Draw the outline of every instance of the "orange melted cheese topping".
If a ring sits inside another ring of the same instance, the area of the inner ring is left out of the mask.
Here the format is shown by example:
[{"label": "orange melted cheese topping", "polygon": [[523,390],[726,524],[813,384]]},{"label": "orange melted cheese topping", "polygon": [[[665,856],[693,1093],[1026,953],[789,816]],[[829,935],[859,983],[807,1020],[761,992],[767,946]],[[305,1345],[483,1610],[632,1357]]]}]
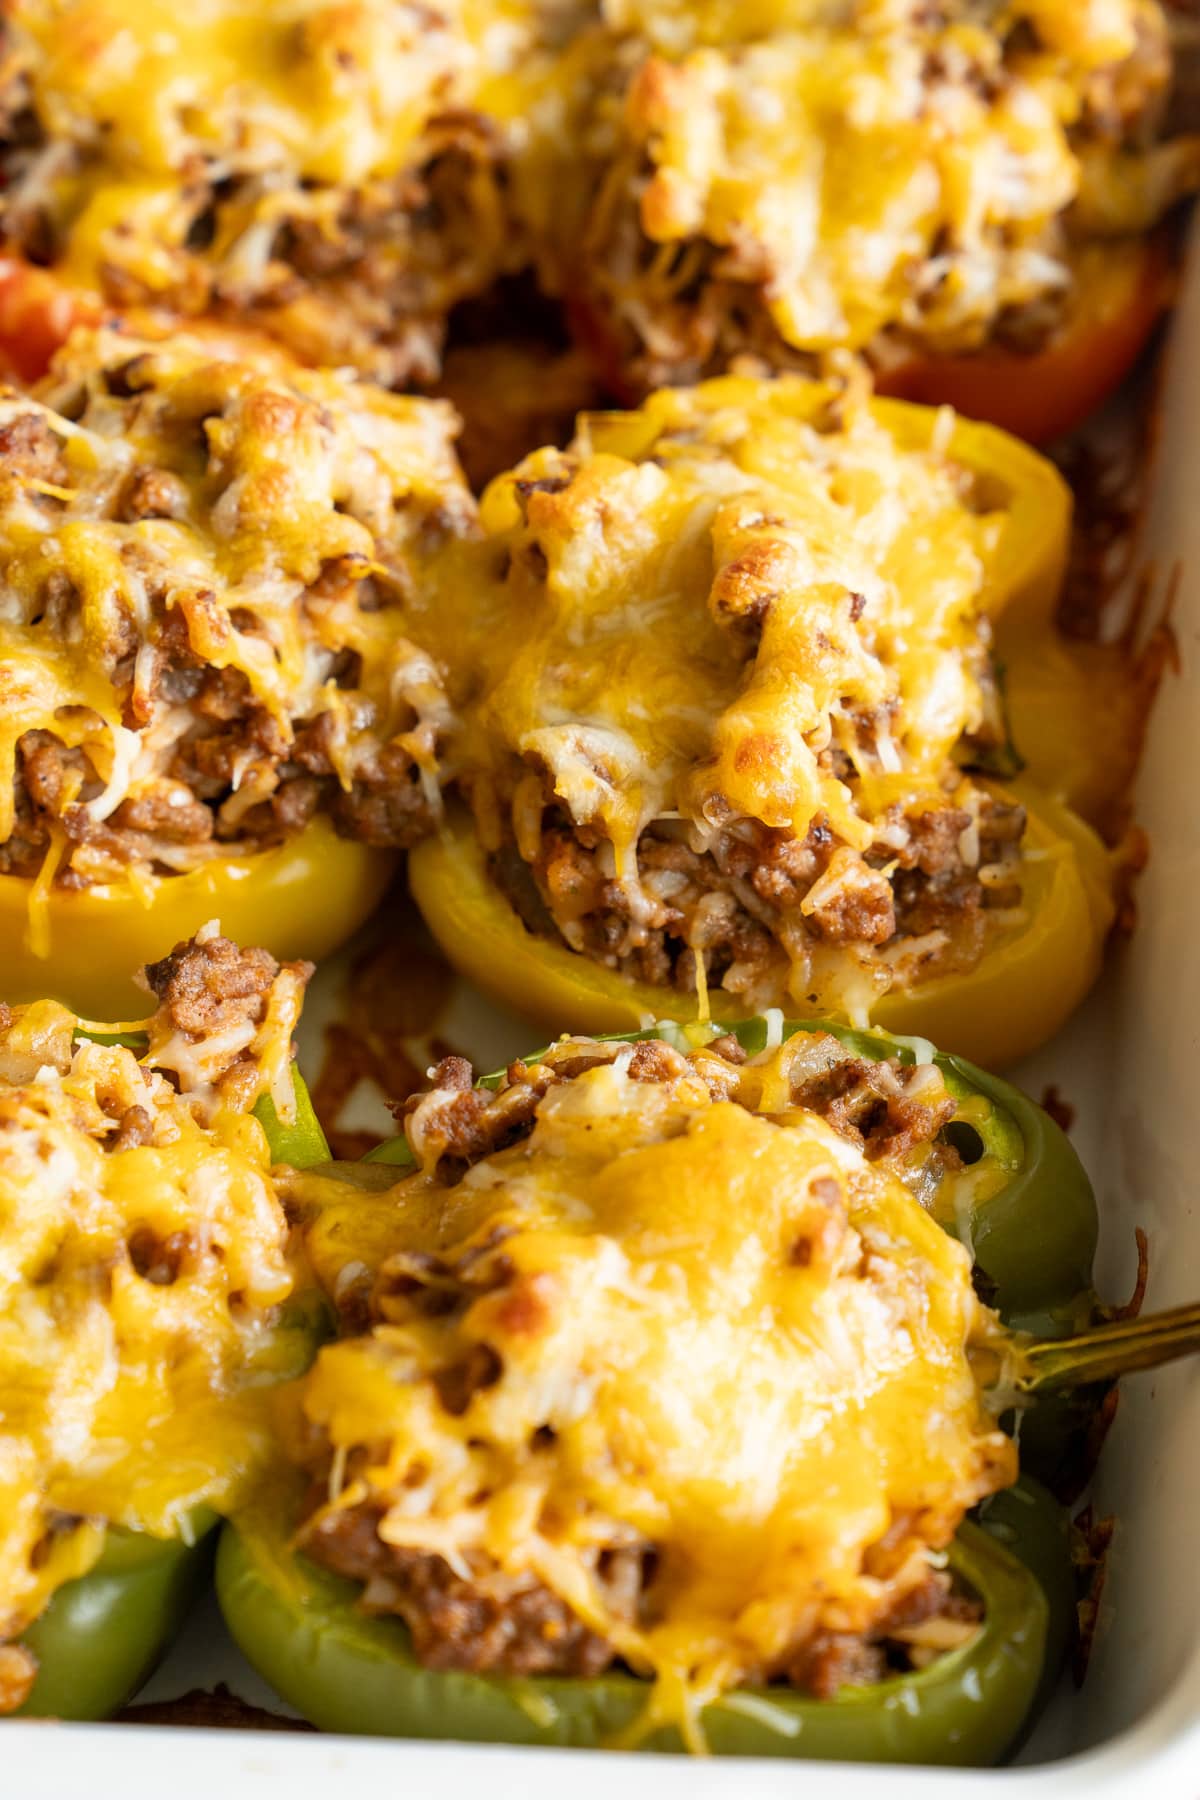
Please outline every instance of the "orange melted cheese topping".
[{"label": "orange melted cheese topping", "polygon": [[[540,450],[488,489],[481,508],[488,540],[461,581],[460,607],[444,606],[420,630],[453,667],[456,643],[463,691],[459,756],[488,848],[500,841],[499,805],[510,801],[518,849],[531,864],[537,858],[545,798],[551,793],[575,825],[604,839],[632,918],[647,912],[637,846],[654,822],[681,821],[697,851],[745,821],[801,841],[819,822],[840,846],[811,905],[866,879],[858,860],[871,845],[885,850],[905,811],[953,803],[974,816],[982,795],[950,762],[963,738],[996,729],[988,613],[1004,604],[1013,496],[960,464],[948,447],[953,418],[882,408],[798,377],[770,383],[729,378],[653,396],[638,413],[586,416],[569,451]],[[846,956],[834,951],[823,974],[808,967],[810,944],[794,945],[796,1000],[828,980],[827,1002],[861,1010],[855,996],[833,991],[846,976]],[[927,427],[923,445],[910,428],[918,417]]]},{"label": "orange melted cheese topping", "polygon": [[[864,1632],[924,1579],[969,1505],[1015,1478],[1015,1448],[995,1427],[972,1357],[1000,1343],[1002,1329],[973,1293],[969,1259],[900,1183],[809,1113],[786,1109],[788,1046],[726,1076],[733,1096],[715,1099],[693,1064],[658,1082],[630,1078],[631,1047],[544,1094],[529,1138],[478,1160],[450,1187],[426,1167],[371,1200],[338,1201],[334,1184],[300,1177],[303,1194],[324,1204],[309,1244],[331,1292],[366,1261],[376,1270],[374,1329],[323,1349],[300,1390],[310,1456],[332,1455],[330,1500],[313,1523],[360,1504],[383,1507],[378,1529],[384,1543],[539,1579],[655,1685],[644,1728],[669,1719],[694,1734],[694,1709],[736,1684],[764,1679],[821,1630]],[[611,1612],[596,1567],[606,1548],[649,1547],[656,1569],[637,1620]],[[451,1411],[454,1371],[478,1366],[482,1355],[489,1374]]]},{"label": "orange melted cheese topping", "polygon": [[[850,844],[870,841],[864,821],[882,801],[939,781],[952,746],[983,724],[989,570],[1005,530],[1004,512],[974,506],[970,474],[937,449],[907,450],[868,406],[854,403],[843,417],[830,389],[796,379],[770,384],[730,379],[654,396],[638,414],[588,416],[571,451],[539,451],[489,489],[482,512],[486,530],[509,553],[506,585],[485,597],[497,622],[478,647],[489,683],[480,721],[490,743],[546,763],[558,794],[578,821],[599,824],[613,841],[619,877],[628,877],[632,850],[644,825],[670,808],[716,823],[730,809],[801,836],[820,810]],[[835,744],[847,755],[871,796],[855,798],[822,754]]]},{"label": "orange melted cheese topping", "polygon": [[[0,845],[14,831],[14,783],[20,739],[37,729],[86,754],[90,790],[60,793],[60,813],[79,803],[89,825],[102,826],[128,798],[191,799],[171,769],[182,741],[198,727],[187,685],[162,681],[169,662],[224,672],[268,724],[267,742],[248,738],[221,808],[221,838],[235,838],[246,811],[271,797],[299,725],[319,722],[327,758],[343,790],[389,744],[417,767],[428,804],[437,803],[436,742],[449,717],[437,670],[406,635],[406,605],[428,550],[441,535],[472,528],[474,512],[452,450],[453,414],[444,403],[399,397],[325,372],[302,370],[275,353],[217,335],[142,343],[114,333],[77,332],[35,400],[11,391],[0,394],[0,424],[15,449],[35,435],[42,456],[7,455],[0,467],[0,548],[5,590],[0,609]],[[148,848],[157,869],[184,869],[223,851],[218,839],[175,843],[169,830]],[[69,865],[87,881],[137,876],[138,864],[115,866],[77,830]],[[151,483],[151,503],[139,509],[128,500],[138,481]]]},{"label": "orange melted cheese topping", "polygon": [[[472,49],[455,27],[454,9],[434,13],[408,4],[322,4],[317,0],[282,0],[266,5],[249,0],[203,0],[183,9],[158,0],[17,0],[9,10],[18,39],[37,48],[35,87],[54,135],[102,146],[110,171],[126,170],[143,179],[182,174],[195,154],[252,158],[264,174],[277,167],[298,178],[349,183],[402,169],[439,93],[468,76]],[[97,198],[116,223],[123,194]]]},{"label": "orange melted cheese topping", "polygon": [[1018,0],[1018,4],[919,6],[916,1],[736,0],[438,0],[201,0],[182,10],[165,0],[13,0],[8,9],[11,134],[3,209],[9,241],[121,306],[159,301],[186,313],[249,308],[307,358],[359,366],[391,384],[435,378],[445,319],[455,304],[532,262],[555,292],[593,288],[644,341],[651,364],[718,367],[707,318],[690,334],[672,313],[697,316],[696,287],[727,284],[718,313],[752,288],[777,341],[723,344],[723,351],[860,347],[895,329],[943,351],[973,347],[1027,306],[1062,305],[1080,238],[1144,231],[1200,180],[1200,139],[1153,145],[1172,63],[1159,0]]},{"label": "orange melted cheese topping", "polygon": [[[777,0],[681,6],[674,0],[610,0],[609,15],[635,45],[622,120],[612,129],[607,186],[593,213],[593,277],[656,356],[656,332],[672,332],[667,314],[695,282],[726,283],[724,306],[737,313],[737,294],[751,288],[782,345],[808,352],[865,347],[885,332],[900,331],[941,352],[976,348],[999,321],[1035,304],[1060,306],[1072,282],[1072,258],[1080,238],[1146,231],[1177,198],[1200,183],[1200,138],[1149,147],[1171,73],[1163,9],[1153,0],[1021,0],[1010,6],[924,6],[893,0],[783,5]],[[635,220],[648,249],[636,261],[610,226],[613,210]],[[688,245],[704,249],[712,264],[680,260]]]},{"label": "orange melted cheese topping", "polygon": [[[0,1641],[20,1633],[63,1581],[84,1572],[100,1553],[106,1523],[166,1537],[185,1535],[197,1507],[227,1507],[242,1490],[270,1446],[264,1385],[303,1362],[280,1314],[295,1288],[288,1227],[271,1178],[267,1139],[248,1109],[275,1081],[276,1052],[287,1058],[298,999],[294,975],[282,970],[261,1028],[191,1049],[190,1065],[172,1035],[152,1028],[150,1054],[74,1038],[79,1020],[52,1001],[6,1011],[0,1032]],[[249,1047],[259,1060],[232,1067]]]},{"label": "orange melted cheese topping", "polygon": [[[641,33],[659,47],[681,49],[712,42],[750,40],[784,29],[812,30],[840,23],[866,37],[889,31],[916,30],[923,21],[929,30],[965,9],[945,2],[935,7],[908,0],[857,0],[849,7],[826,0],[605,0],[605,15],[616,29]],[[1010,0],[1002,6],[987,3],[973,7],[977,29],[1009,27],[1022,20],[1073,68],[1089,70],[1133,53],[1139,19],[1154,9],[1142,0]]]},{"label": "orange melted cheese topping", "polygon": [[[14,0],[8,9],[11,79],[36,127],[38,144],[13,148],[5,209],[8,231],[22,245],[49,233],[54,261],[73,285],[100,290],[119,305],[160,300],[187,313],[266,304],[282,336],[316,361],[367,364],[388,379],[437,366],[420,334],[465,293],[480,292],[522,254],[498,171],[537,131],[538,98],[548,82],[543,37],[557,35],[554,0],[441,0],[433,6],[406,0],[201,0],[183,9],[164,0]],[[416,336],[405,351],[403,321],[411,315]]]}]

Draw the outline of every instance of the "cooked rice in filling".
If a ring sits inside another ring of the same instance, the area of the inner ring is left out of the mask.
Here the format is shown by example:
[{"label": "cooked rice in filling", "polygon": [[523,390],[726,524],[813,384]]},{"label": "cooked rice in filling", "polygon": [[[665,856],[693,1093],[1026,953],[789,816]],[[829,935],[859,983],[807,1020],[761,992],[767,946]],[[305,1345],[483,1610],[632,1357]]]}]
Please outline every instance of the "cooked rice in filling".
[{"label": "cooked rice in filling", "polygon": [[796,971],[823,966],[829,951],[860,959],[868,985],[881,973],[898,988],[972,969],[984,954],[990,929],[1008,929],[1020,918],[1024,811],[961,781],[961,800],[896,815],[864,855],[837,843],[824,820],[815,820],[803,841],[744,819],[715,835],[710,848],[697,848],[682,822],[652,824],[637,843],[640,905],[606,872],[607,846],[586,830],[574,830],[547,796],[538,853],[528,865],[511,851],[492,858],[492,873],[532,931],[557,932],[570,948],[633,979],[690,995],[712,988],[737,996],[750,1013],[797,1001]]}]

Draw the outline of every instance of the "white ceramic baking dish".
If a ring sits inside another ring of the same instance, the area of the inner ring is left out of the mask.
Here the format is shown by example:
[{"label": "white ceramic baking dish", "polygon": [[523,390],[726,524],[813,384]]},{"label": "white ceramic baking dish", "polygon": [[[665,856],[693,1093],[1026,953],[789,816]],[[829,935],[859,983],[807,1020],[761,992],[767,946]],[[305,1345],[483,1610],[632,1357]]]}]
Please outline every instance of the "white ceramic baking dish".
[{"label": "white ceramic baking dish", "polygon": [[[78,1800],[85,1795],[124,1800],[327,1799],[337,1790],[434,1800],[609,1800],[616,1789],[632,1800],[768,1800],[802,1793],[813,1800],[928,1800],[939,1795],[985,1795],[991,1800],[1098,1800],[1153,1791],[1156,1800],[1198,1800],[1200,1775],[1200,1365],[1127,1381],[1093,1495],[1099,1512],[1118,1518],[1091,1667],[1081,1691],[1065,1685],[1013,1768],[977,1773],[783,1762],[723,1761],[325,1738],[307,1734],[12,1722],[0,1726],[0,1794],[27,1800]],[[1100,987],[1068,1031],[1017,1074],[1036,1097],[1051,1080],[1077,1110],[1074,1136],[1096,1183],[1102,1215],[1101,1290],[1122,1297],[1133,1285],[1135,1226],[1149,1234],[1149,1306],[1162,1307],[1200,1296],[1200,1109],[1200,230],[1164,370],[1162,427],[1139,559],[1153,570],[1160,596],[1175,582],[1173,619],[1180,659],[1159,697],[1141,773],[1138,812],[1152,843],[1152,859],[1139,887],[1137,934],[1115,956]],[[155,1700],[222,1680],[248,1700],[279,1707],[229,1644],[210,1600],[146,1691]],[[459,998],[445,1030],[487,1067],[528,1046],[528,1031]],[[329,987],[316,995],[310,1034],[329,1002]]]}]

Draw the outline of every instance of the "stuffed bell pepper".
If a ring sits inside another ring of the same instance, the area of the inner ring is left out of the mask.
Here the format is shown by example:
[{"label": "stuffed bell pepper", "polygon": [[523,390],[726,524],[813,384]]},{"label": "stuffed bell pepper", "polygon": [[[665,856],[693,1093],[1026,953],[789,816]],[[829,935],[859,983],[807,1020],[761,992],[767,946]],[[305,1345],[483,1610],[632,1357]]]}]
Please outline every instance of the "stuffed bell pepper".
[{"label": "stuffed bell pepper", "polygon": [[1109,857],[1090,831],[1031,784],[995,778],[1014,767],[991,650],[992,620],[1007,608],[1047,616],[1061,575],[1070,504],[1060,477],[1032,451],[991,428],[793,376],[768,383],[728,378],[656,395],[636,414],[586,415],[569,450],[536,452],[483,497],[484,543],[463,545],[457,580],[443,580],[437,612],[417,628],[453,672],[458,786],[468,801],[409,859],[413,894],[450,959],[479,986],[553,1029],[625,1030],[662,1017],[742,1018],[773,1007],[919,1033],[989,1065],[1015,1059],[1057,1030],[1093,981],[1111,914]]},{"label": "stuffed bell pepper", "polygon": [[448,325],[516,274],[527,283],[509,309],[528,314],[533,282],[566,310],[610,391],[625,398],[725,370],[736,357],[810,372],[836,356],[861,352],[887,390],[987,417],[1041,442],[1089,413],[1129,369],[1170,297],[1169,251],[1160,223],[1200,181],[1200,141],[1174,97],[1173,7],[1150,0],[1022,0],[1015,5],[836,3],[679,6],[672,0],[465,3],[424,12],[398,0],[272,2],[249,15],[232,0],[181,13],[157,0],[9,0],[0,88],[0,345],[20,374],[32,374],[68,318],[150,307],[175,316],[233,318],[269,332],[308,362],[352,366],[389,386],[436,379]]},{"label": "stuffed bell pepper", "polygon": [[1180,199],[1200,186],[1200,132],[1172,104],[1175,9],[1152,0],[1020,0],[1014,5],[829,4],[679,5],[673,0],[609,0],[612,73],[596,90],[587,155],[577,159],[575,212],[565,207],[562,279],[583,336],[597,347],[616,392],[629,396],[725,370],[734,357],[751,356],[767,369],[813,368],[836,353],[862,352],[884,391],[955,407],[1042,443],[1084,419],[1127,373],[1169,298],[1168,258],[1158,225]]},{"label": "stuffed bell pepper", "polygon": [[5,999],[27,1001],[50,991],[90,1016],[123,1017],[138,1002],[126,974],[217,915],[238,940],[263,943],[279,956],[324,956],[345,939],[376,903],[401,847],[426,827],[439,805],[438,749],[450,715],[436,668],[408,635],[410,598],[438,545],[473,525],[474,510],[452,452],[453,414],[442,403],[403,398],[330,374],[299,369],[278,353],[216,334],[138,342],[115,332],[79,331],[34,394],[0,395],[0,543],[6,599],[0,630],[0,949]]},{"label": "stuffed bell pepper", "polygon": [[157,1007],[149,1017],[118,1032],[79,1018],[53,1000],[0,1008],[0,1712],[103,1718],[137,1688],[167,1644],[205,1569],[212,1525],[244,1494],[270,1451],[269,1390],[303,1371],[324,1328],[328,1309],[301,1264],[270,1170],[284,1156],[295,1166],[322,1161],[328,1151],[292,1065],[292,1035],[310,968],[237,947],[210,925],[144,972]]},{"label": "stuffed bell pepper", "polygon": [[[979,1299],[979,1285],[1033,1317],[1051,1299],[1066,1330],[1087,1317],[1095,1214],[1087,1183],[1056,1128],[1009,1087],[925,1048],[767,1019],[723,1036],[706,1027],[623,1040],[566,1039],[477,1086],[463,1059],[447,1058],[404,1116],[405,1138],[373,1162],[283,1178],[315,1270],[340,1315],[341,1333],[283,1398],[280,1421],[293,1473],[259,1493],[218,1549],[218,1593],[237,1642],[281,1695],[322,1728],[403,1735],[924,1762],[989,1763],[1006,1753],[1059,1667],[1074,1610],[1064,1516],[1019,1467],[999,1415],[1038,1384],[1036,1342]],[[1064,1210],[1022,1275],[1016,1250],[1039,1240],[1038,1183]],[[966,1248],[974,1231],[985,1248],[974,1276]]]},{"label": "stuffed bell pepper", "polygon": [[325,0],[272,0],[249,9],[233,0],[180,9],[158,0],[13,0],[5,9],[5,53],[0,72],[0,239],[10,258],[48,268],[66,308],[154,308],[183,317],[222,316],[266,331],[308,362],[355,368],[388,386],[435,378],[448,315],[528,257],[507,197],[513,151],[532,135],[526,115],[541,74],[538,6],[420,8],[395,0],[338,5]]}]

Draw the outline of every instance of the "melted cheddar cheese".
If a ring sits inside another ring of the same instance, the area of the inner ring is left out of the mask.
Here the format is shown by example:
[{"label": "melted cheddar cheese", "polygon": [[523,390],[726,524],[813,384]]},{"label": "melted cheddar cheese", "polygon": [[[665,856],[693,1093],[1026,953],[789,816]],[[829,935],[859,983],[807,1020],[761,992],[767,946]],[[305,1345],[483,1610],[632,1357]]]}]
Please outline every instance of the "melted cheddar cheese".
[{"label": "melted cheddar cheese", "polygon": [[[1154,143],[1172,67],[1164,11],[1154,0],[1017,0],[1016,5],[922,5],[890,0],[677,4],[675,0],[609,0],[608,16],[623,39],[624,110],[600,103],[595,178],[583,281],[631,360],[625,377],[645,383],[694,378],[745,350],[775,365],[840,349],[866,349],[884,361],[905,343],[941,353],[976,349],[999,329],[1008,341],[1040,342],[1058,325],[1071,299],[1078,246],[1090,238],[1147,231],[1180,196],[1200,185],[1200,137]],[[565,281],[579,288],[578,245],[569,245]]]},{"label": "melted cheddar cheese", "polygon": [[619,31],[639,34],[656,47],[678,51],[718,42],[750,42],[781,31],[828,32],[838,28],[865,41],[893,35],[956,29],[965,45],[986,34],[1011,31],[1023,23],[1045,52],[1062,58],[1066,71],[1088,73],[1134,54],[1139,28],[1145,29],[1157,9],[1145,0],[987,0],[966,6],[952,0],[929,6],[922,0],[755,0],[604,0],[605,19]]},{"label": "melted cheddar cheese", "polygon": [[533,129],[545,75],[542,39],[554,25],[555,6],[532,0],[449,0],[435,7],[400,0],[203,0],[183,9],[158,0],[16,0],[8,9],[10,91],[35,126],[35,145],[13,144],[4,220],[13,242],[50,237],[55,262],[70,282],[122,304],[160,302],[188,313],[266,307],[279,334],[320,362],[354,361],[390,379],[433,372],[443,316],[460,297],[481,291],[523,255],[503,200],[504,164]]},{"label": "melted cheddar cheese", "polygon": [[[890,798],[941,778],[950,748],[985,722],[987,569],[1004,532],[1004,512],[974,507],[969,474],[938,451],[905,451],[865,405],[840,418],[832,390],[798,381],[763,384],[731,381],[656,395],[639,414],[589,416],[572,451],[540,451],[488,490],[484,526],[509,557],[506,586],[488,599],[504,619],[478,646],[488,679],[479,751],[495,745],[545,762],[557,794],[581,823],[598,823],[613,842],[618,878],[630,877],[632,852],[643,828],[665,809],[680,807],[700,821],[731,809],[802,837],[820,810],[849,843],[870,841],[864,822]],[[852,763],[858,799],[822,755],[833,743]]]},{"label": "melted cheddar cheese", "polygon": [[348,186],[404,171],[430,122],[441,110],[481,101],[499,118],[516,113],[528,74],[521,57],[566,6],[539,5],[533,0],[447,0],[434,9],[399,0],[267,0],[201,0],[184,10],[158,0],[13,0],[7,11],[15,44],[36,51],[31,84],[55,135],[101,149],[112,171],[130,170],[150,178],[182,173],[197,153],[231,161],[247,155],[262,174],[279,167],[294,179]]},{"label": "melted cheddar cheese", "polygon": [[[183,173],[189,156],[236,156],[240,141],[266,174],[274,165],[301,179],[348,184],[402,170],[428,120],[434,95],[469,74],[472,46],[456,33],[454,18],[405,5],[252,4],[244,0],[201,0],[184,10],[163,0],[19,0],[9,11],[16,29],[38,52],[36,87],[54,135],[102,146],[110,168],[150,181]],[[103,206],[113,224],[125,217],[131,195],[120,188],[103,192],[89,182],[88,204]]]},{"label": "melted cheddar cheese", "polygon": [[[587,416],[568,451],[539,451],[488,489],[481,510],[487,538],[453,598],[420,628],[463,684],[458,759],[487,848],[496,850],[509,829],[525,862],[537,863],[548,805],[602,846],[603,869],[633,919],[652,924],[656,902],[638,858],[648,829],[674,825],[698,853],[724,833],[748,832],[752,864],[764,833],[836,847],[804,903],[808,911],[884,892],[889,853],[903,854],[907,821],[954,801],[969,863],[981,860],[969,826],[984,796],[951,762],[958,745],[997,730],[988,612],[1007,598],[994,576],[1010,526],[1010,495],[974,475],[945,448],[951,416],[920,449],[860,397],[796,378],[760,383],[728,378],[690,390],[664,390],[636,414]],[[814,946],[800,931],[785,947],[793,965],[788,999],[862,1009],[861,981],[841,947]],[[585,903],[554,891],[548,902],[568,942]],[[878,959],[864,978],[871,994],[889,981]],[[787,1004],[771,992],[759,1004]]]},{"label": "melted cheddar cheese", "polygon": [[0,1011],[0,1641],[19,1635],[64,1581],[87,1570],[102,1550],[106,1524],[167,1538],[187,1534],[197,1508],[228,1506],[242,1493],[270,1446],[265,1387],[305,1361],[292,1326],[307,1340],[285,1218],[271,1178],[267,1137],[249,1109],[287,1066],[302,980],[285,968],[277,973],[258,1027],[243,1020],[204,1040],[151,1019],[148,1052],[75,1038],[81,1021],[52,1001]]},{"label": "melted cheddar cheese", "polygon": [[846,346],[887,358],[907,343],[956,352],[1018,327],[1027,340],[1053,330],[1073,288],[1080,240],[1143,232],[1200,180],[1200,140],[1155,143],[1172,67],[1159,0],[1019,0],[1013,5],[878,0],[680,4],[678,0],[330,0],[200,0],[185,12],[157,0],[12,0],[7,13],[0,229],[12,247],[115,304],[250,315],[308,360],[355,366],[392,385],[435,380],[450,311],[531,265],[546,287],[599,310],[627,385],[697,377],[750,350],[777,366]]},{"label": "melted cheddar cheese", "polygon": [[[898,1181],[811,1114],[788,1105],[788,1046],[707,1081],[695,1058],[649,1078],[631,1068],[632,1046],[542,1092],[530,1136],[439,1175],[444,1136],[411,1133],[424,1167],[366,1205],[326,1179],[300,1176],[292,1198],[316,1216],[308,1241],[333,1294],[367,1262],[374,1273],[372,1328],[323,1349],[301,1388],[297,1454],[329,1478],[329,1499],[305,1525],[300,1543],[316,1545],[340,1515],[364,1506],[387,1547],[432,1553],[457,1572],[485,1568],[538,1579],[655,1686],[640,1730],[671,1720],[696,1744],[695,1710],[732,1686],[767,1679],[822,1631],[865,1633],[927,1578],[967,1507],[1015,1477],[1015,1448],[995,1427],[974,1358],[992,1360],[1003,1334],[973,1293],[969,1259]],[[606,1551],[636,1548],[652,1554],[654,1571],[636,1609],[611,1606],[599,1567]],[[449,1100],[434,1090],[414,1115]]]},{"label": "melted cheddar cheese", "polygon": [[[388,755],[397,781],[407,766],[426,804],[438,804],[437,747],[449,717],[437,670],[406,634],[407,601],[440,537],[473,529],[473,507],[452,453],[453,413],[442,403],[397,397],[326,372],[301,370],[271,350],[214,335],[157,342],[82,331],[73,338],[37,397],[0,393],[0,426],[7,452],[0,470],[0,553],[5,577],[0,616],[0,850],[32,828],[20,801],[23,788],[52,835],[51,874],[94,883],[195,868],[234,840],[258,837],[253,812],[280,792],[301,727],[318,731],[328,791],[348,793]],[[31,779],[29,734],[46,733],[68,756],[55,791]],[[243,720],[237,753],[220,768],[211,761],[216,722]],[[176,829],[198,797],[213,804],[212,820]],[[110,833],[128,825],[134,834],[115,849]],[[264,835],[277,841],[290,827],[280,819]]]}]

